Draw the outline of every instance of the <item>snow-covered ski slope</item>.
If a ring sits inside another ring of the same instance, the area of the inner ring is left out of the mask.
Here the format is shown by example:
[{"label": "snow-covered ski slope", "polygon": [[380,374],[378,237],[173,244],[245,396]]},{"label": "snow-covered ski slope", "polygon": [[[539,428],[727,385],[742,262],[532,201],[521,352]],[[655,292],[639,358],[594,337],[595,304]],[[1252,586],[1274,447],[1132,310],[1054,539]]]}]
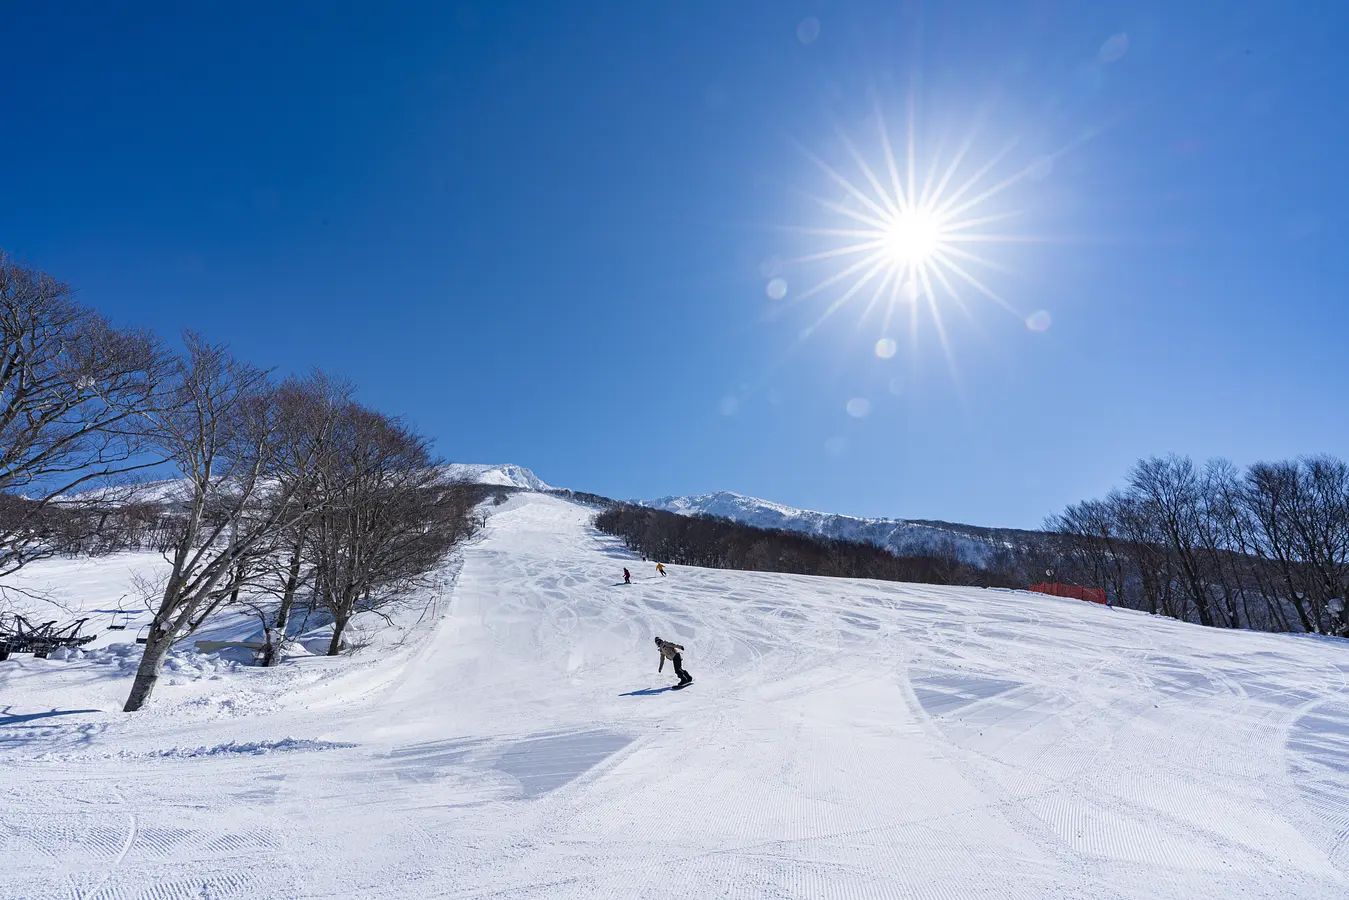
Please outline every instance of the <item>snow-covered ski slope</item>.
[{"label": "snow-covered ski slope", "polygon": [[[1224,631],[1025,593],[676,568],[664,579],[587,526],[590,511],[543,495],[520,494],[494,511],[483,538],[466,550],[449,611],[382,655],[339,661],[306,659],[277,673],[244,670],[162,693],[154,709],[132,717],[112,712],[85,663],[26,660],[0,674],[0,896],[6,898],[662,898],[1343,898],[1349,895],[1349,649],[1342,641]],[[694,686],[675,693],[669,665],[658,675],[655,634],[685,645]],[[620,585],[625,564],[636,583]]]}]

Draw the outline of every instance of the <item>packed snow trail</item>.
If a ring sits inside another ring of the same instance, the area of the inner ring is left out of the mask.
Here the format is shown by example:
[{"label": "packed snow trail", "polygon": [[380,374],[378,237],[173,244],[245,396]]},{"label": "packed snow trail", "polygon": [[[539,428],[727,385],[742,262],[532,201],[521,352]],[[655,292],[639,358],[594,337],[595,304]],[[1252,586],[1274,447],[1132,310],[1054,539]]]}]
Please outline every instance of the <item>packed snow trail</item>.
[{"label": "packed snow trail", "polygon": [[[40,696],[13,697],[14,683],[36,692],[37,678],[0,683],[0,763],[14,788],[0,794],[0,896],[11,898],[345,897],[688,898],[1341,898],[1349,894],[1349,650],[1342,641],[1206,629],[1080,602],[1020,593],[671,567],[666,579],[588,526],[590,510],[540,495],[520,495],[493,513],[483,538],[467,550],[448,616],[384,660],[317,679],[293,675],[282,695],[256,688],[264,714],[223,716],[209,696],[138,717],[55,709]],[[673,674],[656,674],[655,634],[685,645],[693,690],[672,692]],[[634,570],[634,585],[617,585],[623,565]]]}]

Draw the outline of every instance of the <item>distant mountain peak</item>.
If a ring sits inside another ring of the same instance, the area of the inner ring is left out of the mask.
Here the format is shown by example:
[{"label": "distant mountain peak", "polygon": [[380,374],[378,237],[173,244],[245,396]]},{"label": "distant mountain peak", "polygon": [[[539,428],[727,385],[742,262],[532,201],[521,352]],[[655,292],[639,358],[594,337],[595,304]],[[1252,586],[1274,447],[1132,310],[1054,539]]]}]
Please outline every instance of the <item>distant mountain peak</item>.
[{"label": "distant mountain peak", "polygon": [[476,483],[518,488],[534,491],[548,491],[554,489],[539,478],[528,468],[513,464],[488,464],[450,463],[444,467],[445,474],[451,479]]},{"label": "distant mountain peak", "polygon": [[871,543],[901,555],[955,555],[963,561],[980,567],[987,564],[995,547],[991,541],[962,532],[958,526],[947,528],[940,524],[898,519],[879,518],[874,519],[802,509],[729,491],[717,491],[698,495],[670,496],[648,501],[637,501],[642,505],[684,515],[711,515],[758,527],[802,532],[822,537]]}]

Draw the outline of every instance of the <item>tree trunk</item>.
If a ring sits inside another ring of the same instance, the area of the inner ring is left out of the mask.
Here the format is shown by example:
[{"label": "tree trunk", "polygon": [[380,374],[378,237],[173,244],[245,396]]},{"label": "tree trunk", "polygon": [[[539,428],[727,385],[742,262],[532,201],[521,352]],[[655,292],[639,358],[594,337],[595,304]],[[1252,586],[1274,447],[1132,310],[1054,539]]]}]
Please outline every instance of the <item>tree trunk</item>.
[{"label": "tree trunk", "polygon": [[1211,610],[1208,586],[1199,574],[1196,563],[1188,549],[1183,544],[1178,531],[1173,530],[1173,544],[1177,551],[1178,560],[1187,590],[1196,607],[1201,625],[1213,628],[1214,622]]},{"label": "tree trunk", "polygon": [[349,620],[346,617],[334,618],[333,629],[333,635],[326,655],[331,656],[335,656],[339,654],[342,646],[342,637]]},{"label": "tree trunk", "polygon": [[149,700],[162,672],[164,661],[172,643],[170,635],[159,631],[157,627],[152,627],[149,639],[124,708],[124,712],[135,712],[143,708]]},{"label": "tree trunk", "polygon": [[1241,627],[1239,612],[1236,595],[1230,590],[1225,587],[1225,600],[1229,621],[1229,628],[1237,629]]},{"label": "tree trunk", "polygon": [[288,575],[281,602],[272,627],[267,632],[262,663],[264,667],[275,666],[280,660],[280,646],[286,640],[289,618],[298,587],[301,562],[298,547],[292,554],[289,564]]},{"label": "tree trunk", "polygon": [[1148,561],[1140,560],[1137,565],[1145,601],[1147,605],[1147,611],[1152,615],[1158,615],[1159,609],[1159,597],[1160,591],[1148,567]]},{"label": "tree trunk", "polygon": [[1305,595],[1300,595],[1293,577],[1290,564],[1281,559],[1280,563],[1283,569],[1284,579],[1288,587],[1289,599],[1293,604],[1306,633],[1316,633],[1316,628],[1308,612],[1305,600]]}]

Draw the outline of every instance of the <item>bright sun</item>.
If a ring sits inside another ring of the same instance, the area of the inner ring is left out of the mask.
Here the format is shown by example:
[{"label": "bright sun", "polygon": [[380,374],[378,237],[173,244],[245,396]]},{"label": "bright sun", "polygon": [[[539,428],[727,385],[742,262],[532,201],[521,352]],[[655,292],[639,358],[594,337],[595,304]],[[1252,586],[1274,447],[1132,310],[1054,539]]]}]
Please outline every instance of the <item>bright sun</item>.
[{"label": "bright sun", "polygon": [[[1021,319],[1021,313],[986,284],[979,269],[1002,270],[1001,266],[980,254],[981,246],[1041,239],[1028,235],[987,231],[989,225],[1017,218],[1018,211],[991,208],[997,195],[1043,168],[1043,160],[994,181],[990,177],[1011,146],[976,166],[971,165],[972,133],[952,156],[934,153],[920,164],[912,113],[904,149],[897,154],[878,107],[875,116],[880,144],[880,165],[873,167],[845,134],[840,139],[861,178],[850,178],[803,147],[802,152],[826,174],[837,192],[832,196],[806,195],[837,219],[834,225],[791,228],[799,233],[835,239],[835,245],[788,261],[789,265],[825,263],[828,270],[816,284],[793,296],[792,305],[838,287],[839,292],[802,333],[803,340],[833,314],[856,301],[862,307],[858,325],[875,309],[883,311],[882,333],[887,332],[896,313],[908,317],[911,339],[917,344],[919,307],[926,308],[949,359],[941,298],[968,315],[965,291],[979,294]],[[959,173],[968,166],[975,170],[966,176]]]},{"label": "bright sun", "polygon": [[945,237],[940,217],[928,209],[910,209],[893,216],[884,230],[884,239],[893,263],[897,265],[915,267],[929,263],[941,248]]}]

